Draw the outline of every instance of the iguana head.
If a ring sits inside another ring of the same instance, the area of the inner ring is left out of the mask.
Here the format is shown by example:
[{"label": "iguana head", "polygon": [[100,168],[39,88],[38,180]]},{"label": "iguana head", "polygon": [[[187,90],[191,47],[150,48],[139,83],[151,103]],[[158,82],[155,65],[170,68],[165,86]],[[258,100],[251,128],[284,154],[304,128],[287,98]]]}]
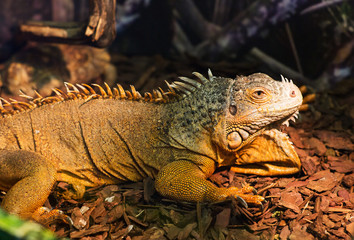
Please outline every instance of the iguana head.
[{"label": "iguana head", "polygon": [[219,145],[222,144],[221,148],[236,155],[235,163],[237,167],[233,168],[238,172],[264,175],[287,174],[297,172],[300,167],[300,162],[296,153],[286,134],[280,131],[281,125],[289,125],[289,120],[296,120],[299,108],[302,103],[302,95],[298,87],[288,80],[282,77],[282,81],[276,81],[264,74],[258,73],[248,76],[244,76],[238,77],[232,82],[228,91],[228,97],[223,120],[218,123],[215,129]]},{"label": "iguana head", "polygon": [[283,78],[283,82],[276,81],[264,74],[258,73],[245,77],[238,77],[235,81],[230,90],[230,96],[225,124],[225,136],[227,140],[227,148],[232,151],[237,150],[251,141],[264,130],[269,129],[278,128],[283,124],[288,125],[290,120],[294,120],[297,116],[299,107],[302,102],[302,95],[297,86]]}]

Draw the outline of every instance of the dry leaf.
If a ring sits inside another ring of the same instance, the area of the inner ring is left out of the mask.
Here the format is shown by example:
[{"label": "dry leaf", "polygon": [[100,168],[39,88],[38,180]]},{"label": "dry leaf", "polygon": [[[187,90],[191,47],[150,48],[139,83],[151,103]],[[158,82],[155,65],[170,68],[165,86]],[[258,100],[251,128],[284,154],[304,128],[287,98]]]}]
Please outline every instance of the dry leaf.
[{"label": "dry leaf", "polygon": [[303,202],[303,198],[302,198],[301,194],[294,190],[289,192],[286,191],[281,193],[281,196],[278,204],[281,206],[292,209],[294,211],[297,213],[300,213],[300,210],[298,206]]}]

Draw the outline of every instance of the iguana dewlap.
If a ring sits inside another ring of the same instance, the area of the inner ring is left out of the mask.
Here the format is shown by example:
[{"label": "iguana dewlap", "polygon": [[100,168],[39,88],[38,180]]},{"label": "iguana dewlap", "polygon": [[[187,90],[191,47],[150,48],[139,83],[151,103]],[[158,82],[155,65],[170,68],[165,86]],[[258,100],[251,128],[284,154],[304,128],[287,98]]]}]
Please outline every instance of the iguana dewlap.
[{"label": "iguana dewlap", "polygon": [[82,190],[82,186],[92,186],[142,180],[146,177],[155,178],[157,191],[164,196],[183,201],[219,201],[231,197],[239,196],[249,203],[259,204],[265,198],[251,194],[253,188],[248,186],[241,189],[233,187],[227,189],[217,187],[207,180],[219,166],[232,165],[234,171],[241,173],[265,175],[280,175],[296,173],[300,168],[300,161],[286,135],[278,130],[281,125],[296,117],[302,101],[302,96],[298,88],[290,81],[283,78],[281,82],[274,80],[267,75],[258,73],[233,79],[229,78],[214,77],[209,70],[209,80],[197,72],[198,81],[186,78],[168,85],[169,91],[154,90],[152,94],[147,93],[142,97],[132,86],[130,91],[123,90],[120,85],[113,89],[96,86],[99,91],[95,91],[89,85],[67,85],[67,93],[56,89],[57,97],[47,97],[29,98],[29,102],[6,101],[2,99],[0,126],[0,188],[8,192],[0,205],[8,211],[24,217],[30,217],[43,205],[56,181],[65,181]]}]

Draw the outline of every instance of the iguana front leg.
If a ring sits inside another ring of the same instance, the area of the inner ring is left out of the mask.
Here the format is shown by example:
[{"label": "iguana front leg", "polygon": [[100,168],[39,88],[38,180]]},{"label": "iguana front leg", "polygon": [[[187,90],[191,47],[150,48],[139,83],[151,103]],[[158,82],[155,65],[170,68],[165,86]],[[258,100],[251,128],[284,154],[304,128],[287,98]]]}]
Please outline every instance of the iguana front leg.
[{"label": "iguana front leg", "polygon": [[[158,174],[155,183],[155,187],[160,194],[171,199],[182,201],[201,202],[205,201],[210,202],[222,201],[230,197],[240,197],[248,203],[260,205],[264,198],[261,196],[248,194],[253,191],[253,188],[249,186],[239,189],[235,187],[225,188],[218,188],[206,179],[214,172],[215,168],[214,163],[211,161],[207,167],[208,172],[203,171],[201,167],[191,161],[185,160],[180,160],[171,163],[162,168]],[[205,167],[206,163],[203,163],[203,167]]]},{"label": "iguana front leg", "polygon": [[0,188],[7,191],[6,195],[1,204],[1,207],[10,213],[16,214],[24,218],[33,218],[38,221],[43,210],[41,208],[48,197],[55,182],[56,168],[42,156],[33,152],[22,150],[0,150]]}]

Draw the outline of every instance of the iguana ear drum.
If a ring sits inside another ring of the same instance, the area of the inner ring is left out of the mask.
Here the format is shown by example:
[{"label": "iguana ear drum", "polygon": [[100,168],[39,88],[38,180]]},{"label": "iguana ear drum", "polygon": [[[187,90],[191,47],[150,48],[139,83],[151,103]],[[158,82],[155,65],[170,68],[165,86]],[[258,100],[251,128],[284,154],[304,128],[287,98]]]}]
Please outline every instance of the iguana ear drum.
[{"label": "iguana ear drum", "polygon": [[232,133],[228,134],[227,138],[228,142],[228,145],[230,149],[235,149],[241,145],[242,143],[242,139],[238,132],[230,132]]}]

